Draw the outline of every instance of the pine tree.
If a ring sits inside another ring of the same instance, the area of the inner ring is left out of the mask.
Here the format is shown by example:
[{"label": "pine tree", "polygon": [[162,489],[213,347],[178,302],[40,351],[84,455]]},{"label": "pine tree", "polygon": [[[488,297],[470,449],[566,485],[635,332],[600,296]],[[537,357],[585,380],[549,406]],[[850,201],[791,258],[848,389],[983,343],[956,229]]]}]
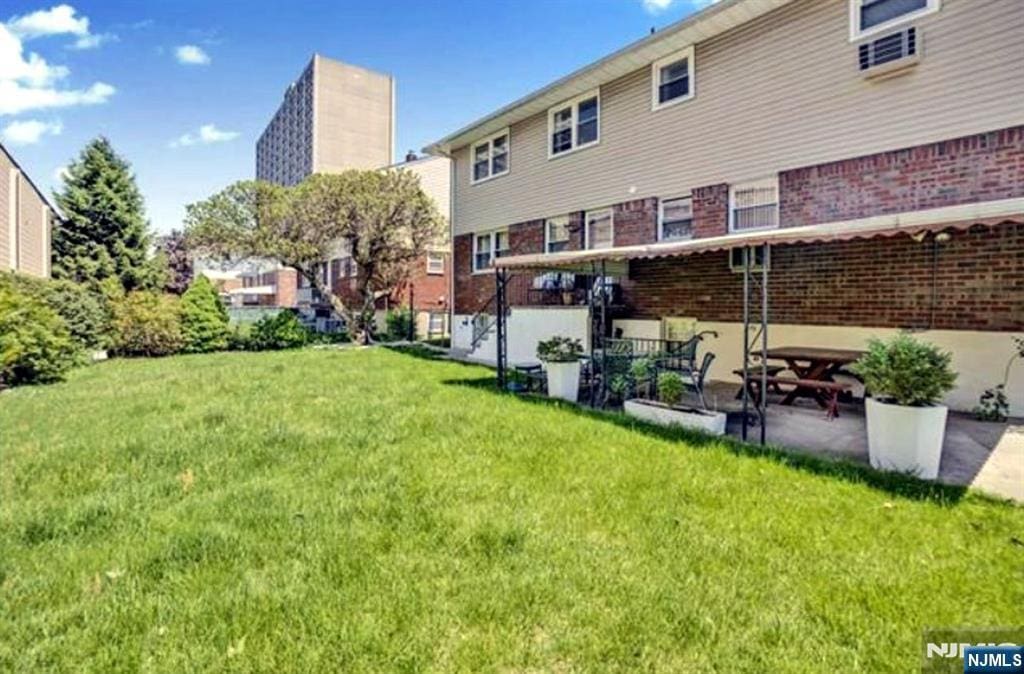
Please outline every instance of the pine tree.
[{"label": "pine tree", "polygon": [[100,137],[90,142],[68,168],[62,191],[54,195],[65,219],[54,227],[52,242],[54,276],[80,282],[99,281],[116,276],[126,291],[151,286],[154,281],[154,268],[149,256],[150,237],[144,211],[144,202],[128,163],[116,153],[107,138]]},{"label": "pine tree", "polygon": [[186,351],[197,353],[227,349],[229,332],[228,326],[229,320],[226,310],[214,286],[206,276],[198,274],[181,298],[181,322]]}]

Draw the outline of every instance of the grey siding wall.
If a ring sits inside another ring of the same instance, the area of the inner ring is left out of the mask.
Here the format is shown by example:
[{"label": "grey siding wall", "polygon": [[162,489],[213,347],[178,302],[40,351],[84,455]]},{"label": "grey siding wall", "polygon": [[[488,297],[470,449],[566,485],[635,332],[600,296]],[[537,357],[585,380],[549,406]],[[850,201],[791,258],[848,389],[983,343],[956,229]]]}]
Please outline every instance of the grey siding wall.
[{"label": "grey siding wall", "polygon": [[1024,124],[1024,50],[1019,39],[1024,32],[1024,3],[1019,0],[943,0],[941,11],[916,21],[923,50],[923,60],[906,74],[886,80],[863,80],[856,68],[856,45],[849,42],[848,0],[799,0],[754,22],[696,46],[696,96],[687,103],[651,112],[649,66],[601,87],[601,142],[598,146],[551,160],[547,158],[547,118],[541,114],[511,127],[510,174],[475,186],[469,184],[469,147],[456,150],[454,219],[456,234],[640,198],[685,195],[694,187],[766,176],[783,170]]}]

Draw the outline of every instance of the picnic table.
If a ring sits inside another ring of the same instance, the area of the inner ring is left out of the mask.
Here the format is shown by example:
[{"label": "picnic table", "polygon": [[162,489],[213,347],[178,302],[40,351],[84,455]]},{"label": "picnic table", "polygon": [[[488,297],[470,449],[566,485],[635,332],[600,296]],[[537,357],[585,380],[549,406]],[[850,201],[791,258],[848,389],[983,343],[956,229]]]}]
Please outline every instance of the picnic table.
[{"label": "picnic table", "polygon": [[[800,382],[817,382],[834,383],[836,374],[842,372],[844,367],[858,360],[863,356],[863,352],[858,350],[815,347],[791,346],[769,348],[766,353],[767,359],[784,361],[788,369],[794,373]],[[824,408],[834,403],[827,398],[826,391],[829,387],[818,387],[801,384],[796,386],[786,394],[780,404],[791,405],[799,398],[804,397],[816,400]]]}]

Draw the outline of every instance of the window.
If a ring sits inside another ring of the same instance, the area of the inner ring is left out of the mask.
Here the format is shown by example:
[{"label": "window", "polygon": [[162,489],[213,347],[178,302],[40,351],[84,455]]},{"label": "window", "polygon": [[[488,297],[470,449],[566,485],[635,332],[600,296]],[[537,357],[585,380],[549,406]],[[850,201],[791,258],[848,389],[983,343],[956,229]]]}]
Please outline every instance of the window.
[{"label": "window", "polygon": [[[745,267],[745,255],[749,248],[734,248],[729,251],[729,260],[730,268],[733,272],[742,273]],[[753,248],[753,257],[751,263],[751,272],[762,272],[764,265],[764,246],[757,246]]]},{"label": "window", "polygon": [[440,252],[427,252],[427,274],[444,274],[444,254]]},{"label": "window", "polygon": [[652,110],[656,110],[688,100],[694,95],[694,48],[692,47],[671,55],[652,63]]},{"label": "window", "polygon": [[885,30],[902,23],[940,10],[941,0],[850,0],[850,37],[851,41]]},{"label": "window", "polygon": [[609,208],[594,211],[590,211],[585,214],[585,221],[586,225],[585,236],[586,249],[604,249],[613,247],[614,243],[613,211]]},{"label": "window", "polygon": [[778,186],[776,177],[730,186],[729,219],[730,231],[735,232],[778,227]]},{"label": "window", "polygon": [[659,226],[658,239],[663,241],[687,239],[691,238],[693,221],[692,212],[692,198],[688,196],[680,198],[660,200],[659,205]]},{"label": "window", "polygon": [[568,216],[546,219],[545,232],[545,251],[548,253],[553,253],[565,250],[568,246],[570,238],[569,225],[569,220]]},{"label": "window", "polygon": [[474,236],[473,272],[479,272],[484,271],[491,267],[495,258],[507,255],[509,248],[508,232],[504,230],[478,234]]},{"label": "window", "polygon": [[431,335],[443,335],[445,332],[445,313],[429,313],[428,332]]},{"label": "window", "polygon": [[472,146],[472,174],[471,183],[475,184],[509,173],[509,129],[505,130],[483,141],[477,143]]},{"label": "window", "polygon": [[592,91],[549,110],[549,158],[557,156],[599,143],[599,91]]}]

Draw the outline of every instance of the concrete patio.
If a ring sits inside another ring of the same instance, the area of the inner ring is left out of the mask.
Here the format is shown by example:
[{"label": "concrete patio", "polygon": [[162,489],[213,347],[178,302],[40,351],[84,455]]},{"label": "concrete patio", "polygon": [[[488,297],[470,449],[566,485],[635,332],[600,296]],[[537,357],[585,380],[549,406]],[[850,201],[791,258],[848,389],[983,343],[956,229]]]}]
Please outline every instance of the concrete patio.
[{"label": "concrete patio", "polygon": [[[1024,420],[1016,419],[1006,423],[981,422],[964,413],[949,413],[940,470],[939,481],[950,484],[968,486],[998,497],[1024,502]],[[791,406],[772,404],[780,399],[776,396],[769,396],[767,439],[769,443],[813,455],[844,459],[868,464],[866,423],[862,401],[841,404],[840,417],[827,421],[824,411],[810,403],[801,403]],[[708,405],[729,413],[727,432],[738,437],[741,433],[742,415],[738,413],[743,404],[734,398],[739,387],[737,383],[715,381],[709,386]],[[750,426],[748,439],[756,442],[759,438],[760,427]]]}]

